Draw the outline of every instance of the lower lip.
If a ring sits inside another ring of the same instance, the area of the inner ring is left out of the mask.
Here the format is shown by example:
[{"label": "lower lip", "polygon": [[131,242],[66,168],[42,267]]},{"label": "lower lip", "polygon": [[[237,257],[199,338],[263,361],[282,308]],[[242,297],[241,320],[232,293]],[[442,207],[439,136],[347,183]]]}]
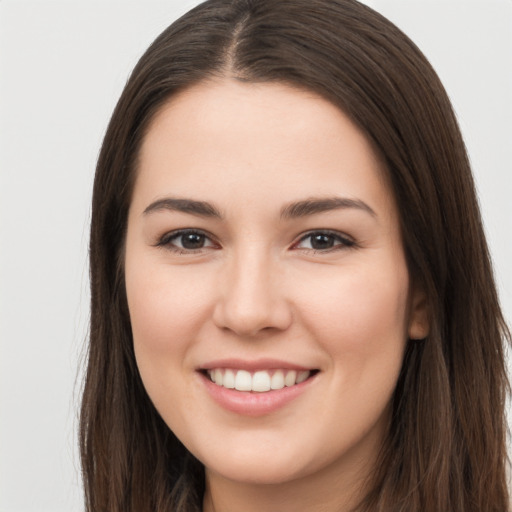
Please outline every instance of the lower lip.
[{"label": "lower lip", "polygon": [[278,410],[299,396],[307,390],[316,378],[317,374],[312,376],[302,383],[276,390],[272,390],[267,392],[247,392],[230,389],[218,385],[214,383],[206,376],[202,372],[200,375],[210,396],[221,406],[225,409],[238,414],[248,416],[260,416],[272,413]]}]

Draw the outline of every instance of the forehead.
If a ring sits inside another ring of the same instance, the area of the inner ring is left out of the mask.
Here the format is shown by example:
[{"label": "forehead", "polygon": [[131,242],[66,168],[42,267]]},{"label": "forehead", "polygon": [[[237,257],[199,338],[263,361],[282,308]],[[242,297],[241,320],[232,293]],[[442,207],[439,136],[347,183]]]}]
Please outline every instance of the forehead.
[{"label": "forehead", "polygon": [[141,148],[135,193],[144,195],[148,200],[164,194],[190,195],[190,188],[200,199],[211,200],[214,194],[220,199],[232,200],[235,193],[245,197],[257,197],[260,192],[269,200],[304,195],[323,195],[364,196],[386,208],[392,207],[393,202],[382,164],[365,136],[339,108],[316,94],[283,84],[251,84],[226,79],[200,83],[171,98],[157,113],[148,129]]}]

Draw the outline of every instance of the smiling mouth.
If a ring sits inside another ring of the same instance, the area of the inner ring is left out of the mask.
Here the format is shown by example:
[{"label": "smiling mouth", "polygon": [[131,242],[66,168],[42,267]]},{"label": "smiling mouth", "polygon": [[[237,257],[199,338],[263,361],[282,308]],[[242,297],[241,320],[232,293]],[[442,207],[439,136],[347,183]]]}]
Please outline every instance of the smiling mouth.
[{"label": "smiling mouth", "polygon": [[305,370],[301,371],[285,369],[261,370],[253,372],[239,369],[219,368],[204,370],[203,373],[214,383],[220,387],[239,391],[263,393],[294,386],[302,383],[314,376],[319,370]]}]

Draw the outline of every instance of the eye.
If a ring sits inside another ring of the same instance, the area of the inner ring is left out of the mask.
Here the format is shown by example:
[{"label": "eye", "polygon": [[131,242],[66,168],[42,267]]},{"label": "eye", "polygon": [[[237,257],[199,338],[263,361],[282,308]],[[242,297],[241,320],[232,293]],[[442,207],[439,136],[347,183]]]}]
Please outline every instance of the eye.
[{"label": "eye", "polygon": [[165,247],[175,251],[183,253],[186,252],[193,252],[212,247],[216,247],[216,245],[208,235],[202,231],[190,229],[181,230],[168,233],[161,238],[156,246]]},{"label": "eye", "polygon": [[349,238],[337,232],[325,230],[323,231],[318,231],[310,232],[303,236],[301,238],[298,243],[294,245],[293,249],[302,249],[326,252],[355,246],[355,242]]}]

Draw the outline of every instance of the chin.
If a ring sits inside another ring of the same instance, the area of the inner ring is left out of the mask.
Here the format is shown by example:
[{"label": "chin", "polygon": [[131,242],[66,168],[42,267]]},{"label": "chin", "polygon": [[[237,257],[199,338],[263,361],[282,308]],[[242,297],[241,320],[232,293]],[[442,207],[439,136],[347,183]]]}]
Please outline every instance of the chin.
[{"label": "chin", "polygon": [[257,447],[252,450],[238,450],[230,456],[216,457],[204,461],[206,473],[210,471],[226,479],[247,484],[259,484],[264,485],[281,484],[293,481],[309,475],[318,470],[318,465],[323,466],[322,462],[315,459],[297,447],[293,450],[278,450],[274,448],[267,450]]},{"label": "chin", "polygon": [[290,464],[277,464],[273,461],[269,462],[268,459],[264,464],[260,461],[249,463],[246,461],[236,461],[231,464],[215,464],[213,467],[205,466],[206,473],[213,472],[228,480],[244,484],[255,485],[275,485],[287,483],[303,476],[297,468],[290,467]]}]

